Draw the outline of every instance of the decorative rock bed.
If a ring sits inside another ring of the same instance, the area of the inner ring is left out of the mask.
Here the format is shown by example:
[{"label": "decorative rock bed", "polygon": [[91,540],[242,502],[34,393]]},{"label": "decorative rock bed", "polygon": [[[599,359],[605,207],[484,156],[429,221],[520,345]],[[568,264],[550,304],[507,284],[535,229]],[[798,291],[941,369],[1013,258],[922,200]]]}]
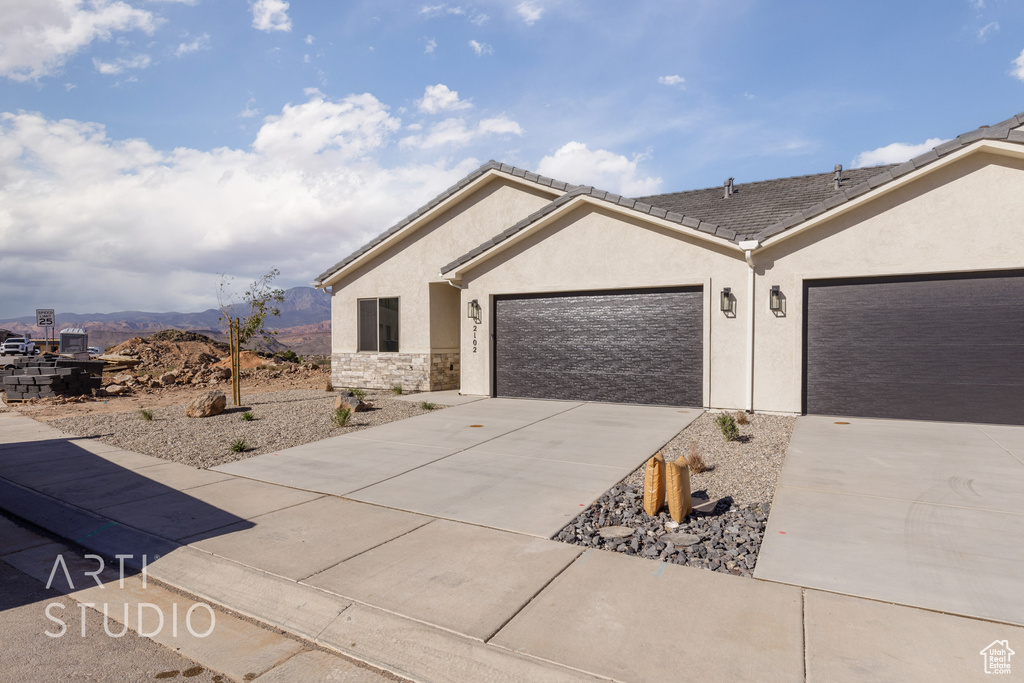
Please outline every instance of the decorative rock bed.
[{"label": "decorative rock bed", "polygon": [[652,519],[643,510],[643,488],[622,484],[612,489],[587,509],[554,538],[558,541],[743,576],[752,576],[770,509],[770,503],[733,505],[729,499],[706,503],[680,524],[676,526],[665,509]]},{"label": "decorative rock bed", "polygon": [[725,441],[714,421],[717,414],[710,412],[701,416],[675,437],[663,450],[666,460],[673,461],[696,448],[708,465],[708,471],[691,476],[691,486],[694,493],[695,512],[678,526],[672,521],[666,508],[652,519],[643,510],[643,466],[639,468],[602,496],[554,537],[563,542],[743,576],[752,576],[770,510],[770,501],[787,451],[795,417],[751,414],[748,424],[740,425],[740,438],[731,442]]}]

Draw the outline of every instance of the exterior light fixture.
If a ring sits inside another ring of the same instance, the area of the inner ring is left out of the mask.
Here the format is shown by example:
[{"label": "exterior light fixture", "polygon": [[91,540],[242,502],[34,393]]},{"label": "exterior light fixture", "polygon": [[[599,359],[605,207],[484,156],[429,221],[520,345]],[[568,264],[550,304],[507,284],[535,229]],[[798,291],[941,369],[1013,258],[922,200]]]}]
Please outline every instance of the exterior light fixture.
[{"label": "exterior light fixture", "polygon": [[781,312],[783,309],[783,303],[782,294],[779,285],[773,285],[770,290],[769,301],[769,307],[772,312],[777,313]]},{"label": "exterior light fixture", "polygon": [[467,317],[474,320],[478,325],[481,321],[482,309],[477,299],[472,299],[467,306]]},{"label": "exterior light fixture", "polygon": [[722,289],[720,299],[720,311],[727,314],[732,314],[734,311],[734,301],[731,295],[731,288],[727,287]]}]

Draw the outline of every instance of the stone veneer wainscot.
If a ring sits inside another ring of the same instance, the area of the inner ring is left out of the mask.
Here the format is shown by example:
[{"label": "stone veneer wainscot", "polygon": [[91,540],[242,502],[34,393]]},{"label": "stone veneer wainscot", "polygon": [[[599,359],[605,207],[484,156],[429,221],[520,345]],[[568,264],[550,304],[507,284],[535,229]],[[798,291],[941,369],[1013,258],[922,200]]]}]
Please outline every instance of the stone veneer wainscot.
[{"label": "stone veneer wainscot", "polygon": [[387,389],[400,383],[404,391],[432,391],[459,389],[460,368],[458,351],[426,353],[332,353],[332,382],[337,388],[348,387]]}]

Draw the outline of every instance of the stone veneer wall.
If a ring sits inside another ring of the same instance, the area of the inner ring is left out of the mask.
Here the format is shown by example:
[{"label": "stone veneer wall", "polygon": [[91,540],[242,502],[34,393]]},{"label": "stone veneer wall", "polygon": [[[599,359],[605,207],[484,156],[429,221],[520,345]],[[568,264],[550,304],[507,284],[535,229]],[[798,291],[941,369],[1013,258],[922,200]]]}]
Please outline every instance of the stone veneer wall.
[{"label": "stone veneer wall", "polygon": [[449,352],[435,352],[431,354],[430,383],[433,391],[456,389],[460,389],[460,355],[458,350]]},{"label": "stone veneer wall", "polygon": [[427,391],[459,388],[460,380],[459,352],[427,353],[332,353],[332,382],[337,388],[350,387],[386,389],[400,383],[405,391]]}]

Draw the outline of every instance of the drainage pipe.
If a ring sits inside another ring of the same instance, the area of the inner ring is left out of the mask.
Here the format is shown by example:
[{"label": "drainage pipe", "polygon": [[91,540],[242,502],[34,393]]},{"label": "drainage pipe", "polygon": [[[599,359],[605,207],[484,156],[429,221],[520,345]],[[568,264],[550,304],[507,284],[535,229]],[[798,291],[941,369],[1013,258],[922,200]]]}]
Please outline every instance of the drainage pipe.
[{"label": "drainage pipe", "polygon": [[746,412],[753,413],[754,367],[755,314],[755,266],[752,253],[760,246],[759,240],[747,240],[739,243],[740,248],[744,250],[745,258],[748,265],[747,310],[747,343],[746,366],[747,370],[746,403]]}]

